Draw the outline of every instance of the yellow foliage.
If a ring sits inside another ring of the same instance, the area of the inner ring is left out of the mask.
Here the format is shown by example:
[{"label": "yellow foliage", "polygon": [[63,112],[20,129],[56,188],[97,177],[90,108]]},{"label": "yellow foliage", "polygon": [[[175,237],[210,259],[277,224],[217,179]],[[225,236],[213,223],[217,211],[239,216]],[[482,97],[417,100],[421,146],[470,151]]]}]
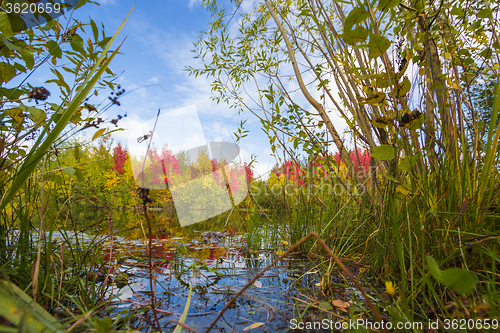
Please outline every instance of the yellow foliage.
[{"label": "yellow foliage", "polygon": [[111,170],[105,175],[107,179],[106,186],[107,188],[111,188],[117,185],[121,180],[118,176],[115,171]]}]

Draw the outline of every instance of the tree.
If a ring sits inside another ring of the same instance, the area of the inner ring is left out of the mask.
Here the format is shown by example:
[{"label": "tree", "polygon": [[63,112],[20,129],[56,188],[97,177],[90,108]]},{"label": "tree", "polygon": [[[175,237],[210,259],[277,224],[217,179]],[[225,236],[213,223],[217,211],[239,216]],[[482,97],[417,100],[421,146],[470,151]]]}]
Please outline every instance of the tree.
[{"label": "tree", "polygon": [[[217,102],[227,102],[230,107],[248,111],[260,119],[264,131],[268,134],[273,152],[281,148],[289,155],[296,156],[298,147],[310,155],[328,154],[327,148],[332,142],[345,161],[349,161],[347,150],[331,118],[340,115],[348,124],[356,147],[369,150],[379,171],[401,177],[397,170],[398,160],[406,157],[418,160],[413,170],[419,173],[430,171],[443,163],[458,171],[463,160],[480,155],[479,148],[468,146],[467,139],[478,135],[473,105],[469,105],[466,86],[462,78],[469,77],[474,68],[487,68],[497,76],[500,45],[498,39],[498,5],[481,4],[472,6],[469,1],[421,1],[410,4],[394,0],[382,0],[375,2],[345,2],[312,0],[290,1],[267,1],[255,4],[250,12],[241,14],[236,32],[226,23],[225,10],[214,0],[206,0],[205,4],[212,14],[213,21],[195,44],[194,52],[202,64],[197,68],[186,68],[193,76],[206,75],[213,78],[212,91]],[[477,80],[486,73],[480,71],[473,79]],[[475,123],[466,127],[468,121]]]}]

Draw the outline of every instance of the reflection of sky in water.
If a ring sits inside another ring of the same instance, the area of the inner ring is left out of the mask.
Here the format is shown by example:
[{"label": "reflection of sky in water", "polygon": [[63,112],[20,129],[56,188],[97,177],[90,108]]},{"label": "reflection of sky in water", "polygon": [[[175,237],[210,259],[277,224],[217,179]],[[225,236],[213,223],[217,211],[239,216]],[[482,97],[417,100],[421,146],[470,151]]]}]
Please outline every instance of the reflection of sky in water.
[{"label": "reflection of sky in water", "polygon": [[[229,299],[276,257],[276,248],[271,241],[262,239],[262,246],[268,249],[251,255],[247,250],[245,235],[227,232],[195,232],[196,237],[173,237],[154,239],[153,246],[156,285],[157,308],[172,314],[158,313],[163,329],[169,320],[179,320],[185,306],[191,283],[193,283],[192,297],[186,322],[188,326],[195,326],[198,332],[203,332],[217,316]],[[251,332],[285,332],[297,304],[291,297],[305,298],[302,295],[315,299],[322,293],[317,285],[320,281],[323,273],[322,269],[309,260],[287,258],[279,262],[258,279],[262,286],[250,286],[238,300],[235,308],[228,309],[213,331],[240,332],[254,322],[264,322],[265,325]],[[112,261],[117,263],[119,272],[126,272],[130,276],[128,285],[121,288],[114,285],[112,295],[110,287],[107,294],[115,303],[108,314],[113,317],[118,315],[123,310],[137,309],[141,304],[146,308],[150,305],[149,280],[147,265],[147,242],[143,239],[134,240],[116,237],[114,241],[114,247]],[[353,288],[347,287],[341,293],[331,297],[348,301],[354,294],[358,299],[362,299]],[[139,317],[133,317],[131,324],[141,331],[147,331],[151,326]],[[56,231],[51,238],[59,243],[68,236],[75,245],[76,233],[68,232],[65,236]],[[79,245],[90,245],[95,236],[78,233]],[[109,239],[102,243],[102,258],[109,260]],[[200,267],[203,263],[218,270],[221,276]],[[343,285],[341,278],[334,274],[330,276],[333,284]],[[314,317],[312,308],[306,311],[302,308],[300,312]],[[178,248],[182,244],[187,250],[186,254],[179,254]],[[172,332],[175,326],[170,323],[164,332]],[[151,321],[151,311],[141,314]],[[327,314],[323,312],[323,318],[328,318]],[[97,236],[102,240],[105,236]],[[107,269],[107,263],[103,269]]]},{"label": "reflection of sky in water", "polygon": [[[185,306],[191,283],[193,288],[191,301],[187,318],[185,323],[200,332],[207,328],[231,297],[260,271],[275,258],[274,250],[249,255],[245,249],[246,239],[240,235],[228,238],[226,233],[207,232],[192,240],[184,239],[191,254],[170,256],[171,250],[161,246],[170,240],[155,241],[156,255],[164,255],[172,259],[162,266],[161,258],[155,258],[156,295],[159,303],[158,309],[174,313],[170,314],[159,313],[160,321],[165,332],[172,332],[176,325],[170,324],[166,329],[163,325],[170,320],[179,320]],[[217,324],[215,331],[222,329],[228,332],[240,332],[246,327],[254,322],[266,322],[263,327],[251,331],[255,332],[266,331],[286,331],[288,320],[283,314],[292,315],[293,311],[291,296],[298,297],[298,289],[313,291],[320,278],[319,274],[307,274],[294,284],[295,279],[313,267],[310,261],[292,260],[282,260],[258,279],[262,287],[251,286],[238,300],[235,307],[227,310],[224,316]],[[149,293],[150,287],[146,269],[140,265],[146,262],[145,255],[143,261],[125,261],[121,266],[121,270],[131,272],[131,284],[115,292],[123,302],[111,313],[117,315],[122,309],[137,308],[137,304],[131,304],[131,301],[147,306],[151,303]],[[132,242],[121,240],[130,253],[147,253],[146,245],[141,242]],[[192,257],[207,249],[221,249],[213,252],[220,255],[200,260]],[[189,267],[198,267],[204,263],[209,267],[215,267],[223,276],[219,276],[205,269],[197,268],[193,270]],[[137,319],[134,324],[145,325],[141,320]],[[145,316],[150,317],[151,311]],[[164,253],[158,252],[163,248]]]}]

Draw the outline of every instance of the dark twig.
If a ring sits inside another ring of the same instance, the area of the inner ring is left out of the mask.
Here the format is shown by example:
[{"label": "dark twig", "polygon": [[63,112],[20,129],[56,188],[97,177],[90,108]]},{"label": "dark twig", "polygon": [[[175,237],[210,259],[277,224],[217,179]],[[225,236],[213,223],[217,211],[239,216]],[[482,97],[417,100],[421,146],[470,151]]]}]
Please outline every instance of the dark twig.
[{"label": "dark twig", "polygon": [[176,320],[171,320],[166,323],[166,324],[173,323],[174,323],[181,326],[187,330],[193,333],[198,333],[195,330],[184,324]]},{"label": "dark twig", "polygon": [[[237,299],[249,287],[271,267],[281,260],[289,255],[303,243],[312,237],[315,238],[322,247],[348,277],[362,294],[367,304],[371,310],[377,321],[382,322],[380,314],[364,290],[355,277],[317,234],[312,232],[302,238],[288,249],[280,256],[262,270],[253,278],[226,304],[217,317],[208,328],[206,332],[207,333],[214,327],[218,320],[222,317],[224,313]],[[388,332],[387,329],[384,328],[384,332]]]}]

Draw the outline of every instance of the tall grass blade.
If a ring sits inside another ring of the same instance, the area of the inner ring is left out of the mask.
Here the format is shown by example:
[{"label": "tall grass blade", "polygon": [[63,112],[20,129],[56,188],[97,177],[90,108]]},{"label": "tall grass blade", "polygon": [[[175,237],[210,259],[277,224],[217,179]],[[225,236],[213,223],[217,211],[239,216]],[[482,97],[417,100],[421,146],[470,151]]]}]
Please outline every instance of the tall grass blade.
[{"label": "tall grass blade", "polygon": [[[111,61],[118,52],[123,42],[118,47],[108,58],[104,63],[103,62],[111,45],[123,27],[133,9],[133,7],[127,16],[106,46],[98,60],[94,65],[86,81],[82,84],[82,88],[78,89],[75,97],[70,103],[68,107],[54,127],[41,143],[39,142],[47,132],[51,123],[48,122],[39,138],[21,165],[20,170],[15,176],[10,186],[2,198],[0,204],[0,210],[4,209],[18,190],[24,184],[35,168],[37,164],[46,153],[62,131],[67,125],[79,107],[106,69]],[[92,75],[97,69],[97,73],[92,77]]]},{"label": "tall grass blade", "polygon": [[480,188],[479,192],[477,209],[481,209],[480,208],[484,194],[489,182],[491,170],[497,150],[498,142],[500,138],[500,126],[497,127],[496,132],[495,129],[496,122],[500,106],[500,82],[497,82],[494,103],[492,108],[488,134],[488,140],[486,148],[486,153],[485,162],[481,173]]}]

